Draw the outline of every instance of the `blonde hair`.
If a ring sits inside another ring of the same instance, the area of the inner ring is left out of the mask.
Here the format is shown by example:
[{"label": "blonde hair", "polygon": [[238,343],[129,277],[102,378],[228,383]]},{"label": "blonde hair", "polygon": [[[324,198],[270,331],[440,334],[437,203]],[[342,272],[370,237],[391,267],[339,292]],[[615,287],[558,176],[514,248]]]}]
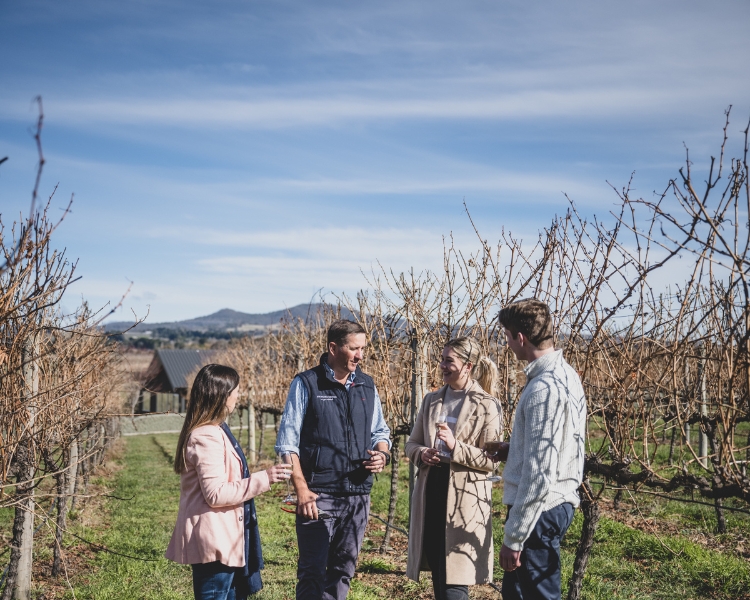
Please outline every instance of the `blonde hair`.
[{"label": "blonde hair", "polygon": [[472,338],[467,336],[464,336],[452,339],[445,344],[445,347],[452,349],[461,360],[472,365],[471,375],[479,384],[485,392],[495,397],[499,379],[499,374],[497,366],[489,357],[482,355],[480,346],[478,342]]}]

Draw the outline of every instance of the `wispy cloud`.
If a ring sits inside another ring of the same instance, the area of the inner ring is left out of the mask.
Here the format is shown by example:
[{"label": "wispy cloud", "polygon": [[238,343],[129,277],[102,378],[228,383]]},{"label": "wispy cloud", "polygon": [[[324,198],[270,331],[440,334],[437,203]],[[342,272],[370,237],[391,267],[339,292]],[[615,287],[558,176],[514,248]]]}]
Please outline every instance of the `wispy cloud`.
[{"label": "wispy cloud", "polygon": [[614,197],[604,180],[623,186],[635,168],[638,194],[662,187],[683,159],[683,140],[699,159],[720,142],[723,109],[731,102],[743,122],[750,107],[750,82],[739,59],[750,52],[748,1],[643,0],[621,3],[580,0],[571,3],[480,0],[469,5],[447,0],[386,0],[376,3],[286,0],[264,3],[129,0],[118,4],[81,0],[75,12],[52,0],[6,4],[0,26],[0,43],[14,59],[0,63],[0,149],[13,157],[0,168],[0,201],[25,210],[36,161],[28,130],[36,115],[30,99],[41,92],[46,108],[44,187],[61,181],[60,198],[76,191],[75,211],[55,235],[73,256],[80,256],[81,289],[94,304],[119,296],[125,276],[137,282],[131,302],[141,313],[148,302],[157,320],[192,316],[228,305],[243,310],[269,310],[308,299],[317,288],[354,291],[362,285],[361,272],[378,263],[397,270],[441,267],[442,235],[453,231],[465,249],[475,244],[460,202],[465,198],[489,240],[503,227],[528,238],[566,208],[565,191],[589,213],[606,213]]},{"label": "wispy cloud", "polygon": [[[591,119],[647,115],[649,119],[681,111],[680,99],[690,94],[692,105],[705,103],[718,98],[717,90],[702,86],[698,89],[686,84],[661,89],[650,86],[636,86],[614,82],[610,85],[581,85],[566,89],[529,89],[473,94],[470,86],[465,86],[466,92],[459,95],[443,91],[421,95],[410,94],[397,97],[378,97],[355,94],[334,94],[324,97],[316,97],[316,91],[307,96],[291,98],[284,94],[264,99],[239,98],[235,99],[218,98],[186,99],[182,96],[169,98],[141,96],[122,99],[106,98],[57,100],[54,107],[55,117],[62,123],[84,127],[94,127],[102,124],[204,128],[253,129],[270,129],[330,125],[355,121],[390,120],[453,121],[464,120]],[[721,92],[722,99],[737,97],[747,92],[747,85],[734,79]],[[18,113],[17,104],[6,99],[0,106],[6,117],[29,119],[27,112]],[[246,92],[241,96],[252,96]]]}]

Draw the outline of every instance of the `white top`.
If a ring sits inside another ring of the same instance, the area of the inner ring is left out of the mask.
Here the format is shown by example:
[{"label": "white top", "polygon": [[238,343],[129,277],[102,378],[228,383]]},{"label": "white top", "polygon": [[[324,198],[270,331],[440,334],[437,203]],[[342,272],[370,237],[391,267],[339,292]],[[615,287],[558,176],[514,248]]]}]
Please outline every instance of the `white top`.
[{"label": "white top", "polygon": [[542,512],[569,501],[576,508],[579,504],[578,489],[582,480],[584,463],[586,412],[586,402],[581,381],[577,373],[563,358],[562,351],[557,350],[545,355],[531,362],[524,370],[527,380],[515,412],[507,462],[503,471],[504,485],[503,503],[512,506],[504,531],[504,544],[513,551],[521,551]]},{"label": "white top", "polygon": [[[450,430],[455,436],[457,420],[459,414],[466,395],[466,388],[459,390],[455,390],[449,386],[443,399],[438,422],[446,423]],[[445,463],[450,461],[451,452],[446,443],[436,437],[434,446],[439,452],[438,458]],[[470,379],[467,388],[471,381]]]},{"label": "white top", "polygon": [[452,432],[455,434],[456,422],[466,395],[466,389],[455,390],[449,386],[447,390],[442,404],[441,417],[448,425]]}]

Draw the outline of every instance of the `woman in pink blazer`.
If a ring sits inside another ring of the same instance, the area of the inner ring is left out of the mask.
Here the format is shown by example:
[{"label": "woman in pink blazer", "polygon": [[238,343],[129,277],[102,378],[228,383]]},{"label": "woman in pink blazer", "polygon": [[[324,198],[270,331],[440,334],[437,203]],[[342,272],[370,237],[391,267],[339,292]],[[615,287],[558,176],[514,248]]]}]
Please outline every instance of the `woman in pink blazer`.
[{"label": "woman in pink blazer", "polygon": [[253,497],[270,489],[270,484],[288,479],[291,474],[290,465],[278,465],[250,475],[244,454],[225,421],[237,404],[239,376],[232,367],[210,364],[201,369],[192,386],[186,416],[175,453],[174,470],[182,477],[178,518],[166,554],[167,559],[192,566],[195,600],[245,600],[249,593],[256,593],[262,586],[259,572],[263,564]]}]

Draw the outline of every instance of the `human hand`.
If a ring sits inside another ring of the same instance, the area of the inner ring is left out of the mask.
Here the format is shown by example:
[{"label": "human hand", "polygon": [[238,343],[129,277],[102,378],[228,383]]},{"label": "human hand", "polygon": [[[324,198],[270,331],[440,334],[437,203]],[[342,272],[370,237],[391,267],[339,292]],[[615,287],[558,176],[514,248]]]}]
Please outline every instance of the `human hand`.
[{"label": "human hand", "polygon": [[438,456],[438,452],[435,448],[431,448],[425,447],[420,454],[420,458],[422,462],[428,465],[436,465],[440,463]]},{"label": "human hand", "polygon": [[508,454],[510,445],[508,442],[499,442],[499,447],[497,451],[493,452],[486,452],[487,457],[491,459],[494,462],[507,461]]},{"label": "human hand", "polygon": [[508,450],[510,450],[510,444],[507,442],[500,442],[500,446],[499,450],[495,454],[495,458],[491,459],[496,462],[500,460],[504,462],[508,459]]},{"label": "human hand", "polygon": [[291,464],[278,464],[280,465],[275,465],[267,469],[266,472],[269,478],[270,483],[276,483],[288,480],[291,476],[292,472],[291,470],[292,466]]},{"label": "human hand", "polygon": [[521,553],[520,551],[513,551],[504,544],[503,543],[500,553],[500,565],[503,570],[510,572],[520,567],[521,563],[520,559]]},{"label": "human hand", "polygon": [[303,490],[297,489],[297,508],[296,510],[297,514],[313,520],[318,519],[318,511],[316,503],[318,495],[307,488]]},{"label": "human hand", "polygon": [[376,450],[375,451],[367,449],[367,451],[370,455],[370,459],[363,462],[364,467],[369,471],[373,473],[378,473],[382,472],[385,467],[386,461],[385,455],[381,452]]},{"label": "human hand", "polygon": [[445,443],[449,450],[453,450],[456,444],[456,440],[452,432],[447,423],[439,423],[437,426],[437,438],[441,440]]}]

